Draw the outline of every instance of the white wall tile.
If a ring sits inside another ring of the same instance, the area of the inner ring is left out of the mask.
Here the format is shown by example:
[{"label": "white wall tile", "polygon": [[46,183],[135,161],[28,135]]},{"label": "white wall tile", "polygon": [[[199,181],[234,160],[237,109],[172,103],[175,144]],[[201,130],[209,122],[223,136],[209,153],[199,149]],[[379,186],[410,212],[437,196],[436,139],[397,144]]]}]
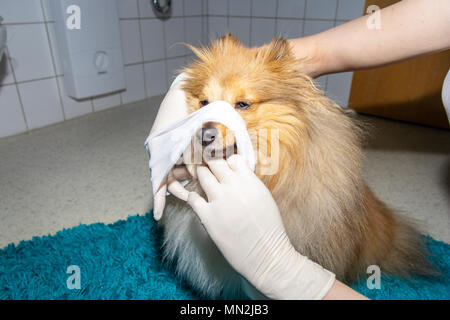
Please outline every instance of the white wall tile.
[{"label": "white wall tile", "polygon": [[232,34],[237,36],[241,42],[247,46],[250,46],[250,25],[251,19],[249,18],[244,18],[230,17],[229,20],[229,29]]},{"label": "white wall tile", "polygon": [[251,0],[229,0],[229,15],[232,16],[250,16],[251,14]]},{"label": "white wall tile", "polygon": [[[200,17],[187,17],[186,19],[185,17],[186,37],[186,42],[195,46],[199,46],[202,42],[202,18]],[[187,53],[190,53],[190,49],[186,48]]]},{"label": "white wall tile", "polygon": [[145,69],[146,87],[148,98],[156,95],[160,95],[166,92],[167,88],[166,74],[165,65],[165,61],[158,61],[156,62],[146,63],[144,67]]},{"label": "white wall tile", "polygon": [[279,0],[278,3],[278,9],[277,16],[283,18],[300,18],[298,19],[304,18],[305,10],[305,0]]},{"label": "white wall tile", "polygon": [[339,0],[338,3],[337,19],[342,20],[351,20],[359,17],[363,15],[363,13],[365,5],[365,0]]},{"label": "white wall tile", "polygon": [[3,57],[0,62],[0,86],[8,84],[14,83],[14,79],[13,74],[11,67],[11,62],[8,56],[7,57],[7,52],[3,52],[5,53]]},{"label": "white wall tile", "polygon": [[337,103],[343,107],[347,107],[352,83],[353,72],[343,72],[345,73],[340,73],[328,75],[327,90],[327,95]]},{"label": "white wall tile", "polygon": [[277,22],[277,36],[280,36],[286,39],[293,38],[297,38],[302,36],[303,32],[303,21],[301,20],[292,20],[278,19]]},{"label": "white wall tile", "polygon": [[2,0],[0,4],[0,8],[1,16],[4,18],[3,23],[14,23],[35,22],[39,22],[44,21],[42,12],[41,7],[40,1],[34,0]]},{"label": "white wall tile", "polygon": [[180,43],[185,41],[184,34],[185,30],[184,29],[184,18],[170,18],[164,22],[166,43],[167,57],[172,57],[184,55],[186,52],[185,46]]},{"label": "white wall tile", "polygon": [[276,11],[277,1],[269,0],[253,0],[252,7],[252,16],[255,17],[275,17],[276,15]]},{"label": "white wall tile", "polygon": [[215,39],[222,36],[226,34],[227,28],[227,18],[223,17],[208,17],[208,22],[209,40]]},{"label": "white wall tile", "polygon": [[116,93],[110,95],[99,97],[93,99],[93,103],[94,111],[99,111],[115,107],[119,105],[120,105],[121,101],[120,100],[120,93]]},{"label": "white wall tile", "polygon": [[164,58],[165,54],[164,49],[165,45],[163,37],[163,23],[158,19],[151,19],[149,20],[141,20],[142,43],[143,47],[144,59],[146,61]]},{"label": "white wall tile", "polygon": [[334,23],[334,25],[335,27],[340,25],[343,24],[347,23],[349,21],[342,21],[336,20]]},{"label": "white wall tile", "polygon": [[275,19],[264,19],[252,18],[251,35],[251,46],[260,46],[267,43],[271,41],[275,35]]},{"label": "white wall tile", "polygon": [[209,0],[208,3],[208,14],[213,15],[227,15],[228,11],[227,5],[227,1],[225,0]]},{"label": "white wall tile", "polygon": [[[180,17],[184,16],[184,11],[183,6],[184,0],[172,0],[171,7],[171,17]],[[163,1],[160,1],[161,5],[163,5]]]},{"label": "white wall tile", "polygon": [[146,95],[144,77],[144,72],[142,64],[134,65],[125,67],[125,77],[127,89],[121,93],[123,103],[128,103],[145,99]]},{"label": "white wall tile", "polygon": [[208,13],[208,0],[202,0],[202,15],[207,15]]},{"label": "white wall tile", "polygon": [[329,19],[334,20],[336,12],[337,4],[337,0],[307,0],[305,19]]},{"label": "white wall tile", "polygon": [[117,0],[118,16],[120,18],[134,18],[138,17],[138,15],[137,0]]},{"label": "white wall tile", "polygon": [[59,77],[57,78],[65,115],[66,120],[90,113],[92,112],[92,104],[91,99],[80,100],[76,100],[68,96],[66,92],[63,77]]},{"label": "white wall tile", "polygon": [[[43,17],[45,21],[52,21],[54,20],[53,13],[50,6],[50,2],[54,0],[42,0]],[[39,1],[34,1],[37,2]]]},{"label": "white wall tile", "polygon": [[50,41],[50,46],[53,53],[54,62],[55,62],[56,75],[63,75],[64,71],[60,57],[58,47],[56,44],[56,42],[55,23],[49,23],[47,24]]},{"label": "white wall tile", "polygon": [[22,81],[46,77],[55,75],[53,69],[47,35],[44,24],[34,25],[14,25],[8,26],[9,41],[8,46],[11,59],[12,58],[17,81]]},{"label": "white wall tile", "polygon": [[168,86],[170,86],[173,81],[178,74],[179,74],[179,70],[185,66],[185,59],[183,56],[182,58],[168,59],[167,62],[167,78]]},{"label": "white wall tile", "polygon": [[56,78],[48,79],[23,83],[19,84],[18,86],[25,114],[29,129],[39,128],[47,125],[63,121],[63,115],[56,84]]},{"label": "white wall tile", "polygon": [[209,19],[206,15],[202,17],[202,41],[204,44],[208,44],[209,42],[209,33],[208,29]]},{"label": "white wall tile", "polygon": [[9,85],[0,87],[0,137],[3,137],[19,133],[26,131],[26,126],[21,109],[16,87],[15,85]]},{"label": "white wall tile", "polygon": [[307,36],[315,34],[329,29],[333,27],[335,22],[331,21],[310,20],[306,20],[305,22],[304,29],[304,36]]},{"label": "white wall tile", "polygon": [[154,14],[153,8],[152,1],[148,0],[138,0],[139,15],[141,18],[154,17],[155,17],[155,12]]},{"label": "white wall tile", "polygon": [[122,50],[125,64],[140,62],[143,60],[141,48],[140,34],[139,27],[139,20],[123,20],[119,22],[120,27],[122,46]]},{"label": "white wall tile", "polygon": [[185,16],[200,15],[202,14],[202,0],[185,0],[184,3],[184,10]]}]

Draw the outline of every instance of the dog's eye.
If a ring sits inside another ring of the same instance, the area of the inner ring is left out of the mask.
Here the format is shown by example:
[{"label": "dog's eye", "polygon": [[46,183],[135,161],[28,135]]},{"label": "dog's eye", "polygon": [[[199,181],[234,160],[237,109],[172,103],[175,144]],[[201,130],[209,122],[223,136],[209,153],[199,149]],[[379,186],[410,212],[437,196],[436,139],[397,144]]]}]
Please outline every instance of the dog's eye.
[{"label": "dog's eye", "polygon": [[250,105],[250,104],[240,101],[241,102],[237,102],[235,106],[236,108],[243,109],[247,109]]},{"label": "dog's eye", "polygon": [[200,101],[200,104],[203,106],[205,106],[209,104],[209,101],[207,100],[204,100]]}]

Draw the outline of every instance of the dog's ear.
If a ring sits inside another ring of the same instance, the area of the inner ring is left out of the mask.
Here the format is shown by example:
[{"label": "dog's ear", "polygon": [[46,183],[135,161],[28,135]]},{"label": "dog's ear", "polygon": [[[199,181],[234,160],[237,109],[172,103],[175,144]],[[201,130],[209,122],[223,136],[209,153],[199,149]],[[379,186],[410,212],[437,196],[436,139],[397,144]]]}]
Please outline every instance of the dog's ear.
[{"label": "dog's ear", "polygon": [[267,61],[278,61],[288,57],[291,56],[291,50],[288,41],[282,38],[274,38],[270,43],[266,45],[261,48],[262,50],[258,52],[258,54],[263,56],[263,58]]},{"label": "dog's ear", "polygon": [[239,47],[242,46],[242,45],[237,38],[228,31],[227,31],[225,35],[212,41],[208,48],[209,50],[213,51],[224,52],[229,48]]},{"label": "dog's ear", "polygon": [[219,38],[218,41],[224,43],[231,43],[235,45],[240,45],[240,43],[238,39],[235,35],[231,34],[230,31],[227,31],[225,35]]}]

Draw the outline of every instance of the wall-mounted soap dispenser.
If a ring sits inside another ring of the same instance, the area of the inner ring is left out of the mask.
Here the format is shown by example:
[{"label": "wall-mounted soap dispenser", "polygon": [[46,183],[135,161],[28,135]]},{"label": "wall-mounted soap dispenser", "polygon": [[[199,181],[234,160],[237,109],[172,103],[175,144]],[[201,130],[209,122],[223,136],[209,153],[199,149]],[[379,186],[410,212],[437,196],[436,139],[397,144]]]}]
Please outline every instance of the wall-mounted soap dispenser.
[{"label": "wall-mounted soap dispenser", "polygon": [[124,68],[121,46],[120,31],[116,1],[106,0],[59,0],[55,1],[49,1],[55,25],[57,48],[64,72],[64,81],[67,94],[73,98],[80,99],[101,95],[125,89]]}]

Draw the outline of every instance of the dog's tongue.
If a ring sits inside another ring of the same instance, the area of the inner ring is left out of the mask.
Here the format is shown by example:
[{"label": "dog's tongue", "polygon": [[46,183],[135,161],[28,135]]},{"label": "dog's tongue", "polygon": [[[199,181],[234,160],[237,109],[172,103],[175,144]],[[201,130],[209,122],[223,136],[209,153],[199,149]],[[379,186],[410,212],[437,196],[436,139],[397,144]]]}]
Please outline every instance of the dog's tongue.
[{"label": "dog's tongue", "polygon": [[248,134],[245,122],[239,114],[231,105],[224,101],[214,101],[185,117],[170,124],[164,128],[149,135],[145,142],[145,146],[149,156],[149,168],[151,172],[151,176],[153,191],[153,195],[158,190],[162,182],[188,145],[198,129],[206,122],[217,122],[222,124],[232,131],[235,137],[237,148],[237,152],[247,160],[251,169],[255,171],[256,159],[251,140]]}]

